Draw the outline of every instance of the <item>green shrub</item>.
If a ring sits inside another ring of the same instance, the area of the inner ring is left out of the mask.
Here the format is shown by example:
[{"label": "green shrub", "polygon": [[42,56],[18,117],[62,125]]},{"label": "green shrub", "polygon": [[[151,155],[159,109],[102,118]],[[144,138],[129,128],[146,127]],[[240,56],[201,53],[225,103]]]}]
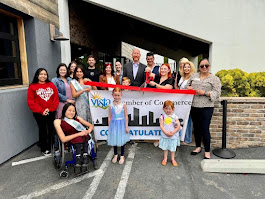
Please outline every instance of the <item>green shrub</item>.
[{"label": "green shrub", "polygon": [[222,70],[216,73],[216,74],[220,79],[223,87],[221,96],[236,97],[265,97],[265,72],[250,73],[250,74],[247,73],[239,69],[234,69],[230,70]]}]

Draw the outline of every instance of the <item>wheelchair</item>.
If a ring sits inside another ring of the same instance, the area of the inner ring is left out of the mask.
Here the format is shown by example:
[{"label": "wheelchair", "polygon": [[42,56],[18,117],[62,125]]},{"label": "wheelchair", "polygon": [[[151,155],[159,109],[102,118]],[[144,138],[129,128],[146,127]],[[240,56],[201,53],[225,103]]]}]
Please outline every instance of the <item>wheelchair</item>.
[{"label": "wheelchair", "polygon": [[[68,170],[69,166],[73,166],[75,175],[78,176],[86,173],[90,171],[89,170],[88,165],[86,168],[80,167],[76,167],[75,164],[75,150],[73,144],[70,143],[72,142],[63,143],[59,138],[57,134],[55,134],[52,146],[52,151],[53,163],[56,169],[60,170],[60,177],[63,178],[68,178],[69,174]],[[92,162],[95,170],[98,169],[97,162],[96,163],[97,154],[95,142],[91,132],[90,137],[88,141],[88,154],[89,158]],[[72,157],[72,159],[66,161],[67,157],[66,158],[68,152],[68,154],[70,153]]]}]

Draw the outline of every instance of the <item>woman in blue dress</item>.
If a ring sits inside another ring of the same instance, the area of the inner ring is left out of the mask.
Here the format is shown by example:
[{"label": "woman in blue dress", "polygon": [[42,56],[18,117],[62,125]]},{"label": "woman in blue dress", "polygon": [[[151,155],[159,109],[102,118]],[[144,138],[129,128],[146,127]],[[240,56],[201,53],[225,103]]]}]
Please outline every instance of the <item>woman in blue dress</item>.
[{"label": "woman in blue dress", "polygon": [[119,164],[123,164],[125,160],[124,155],[124,147],[126,143],[130,141],[129,131],[128,124],[128,116],[126,104],[121,102],[122,91],[119,87],[115,87],[113,91],[112,90],[113,99],[114,97],[113,103],[110,104],[109,111],[108,123],[109,125],[107,141],[109,146],[114,146],[114,156],[112,160],[113,163],[117,163],[118,158],[117,146],[121,147],[121,153],[120,157]]}]

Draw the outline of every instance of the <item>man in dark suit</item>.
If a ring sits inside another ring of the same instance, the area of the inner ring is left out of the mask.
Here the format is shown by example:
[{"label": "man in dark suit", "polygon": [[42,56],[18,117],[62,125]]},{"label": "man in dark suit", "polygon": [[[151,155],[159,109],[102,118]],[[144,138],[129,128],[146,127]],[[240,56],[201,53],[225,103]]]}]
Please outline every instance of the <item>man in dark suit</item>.
[{"label": "man in dark suit", "polygon": [[139,49],[134,49],[132,53],[132,56],[133,62],[128,63],[124,66],[123,73],[123,77],[128,77],[131,81],[130,87],[131,86],[135,86],[140,87],[145,81],[145,71],[146,65],[140,63],[139,61],[141,56],[140,51]]}]

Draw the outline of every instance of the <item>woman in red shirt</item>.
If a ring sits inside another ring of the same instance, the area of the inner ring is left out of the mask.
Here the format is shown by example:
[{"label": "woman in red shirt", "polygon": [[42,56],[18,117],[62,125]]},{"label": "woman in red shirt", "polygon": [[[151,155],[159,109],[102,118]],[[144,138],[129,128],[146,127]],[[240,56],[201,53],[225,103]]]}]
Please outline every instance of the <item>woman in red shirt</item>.
[{"label": "woman in red shirt", "polygon": [[53,134],[55,130],[54,127],[53,122],[55,118],[55,113],[59,103],[58,93],[57,89],[51,81],[49,80],[47,71],[43,68],[39,68],[36,72],[33,79],[32,83],[29,85],[28,92],[27,100],[29,108],[30,108],[37,123],[39,128],[39,143],[41,151],[44,155],[50,155],[51,147],[51,139]]}]

